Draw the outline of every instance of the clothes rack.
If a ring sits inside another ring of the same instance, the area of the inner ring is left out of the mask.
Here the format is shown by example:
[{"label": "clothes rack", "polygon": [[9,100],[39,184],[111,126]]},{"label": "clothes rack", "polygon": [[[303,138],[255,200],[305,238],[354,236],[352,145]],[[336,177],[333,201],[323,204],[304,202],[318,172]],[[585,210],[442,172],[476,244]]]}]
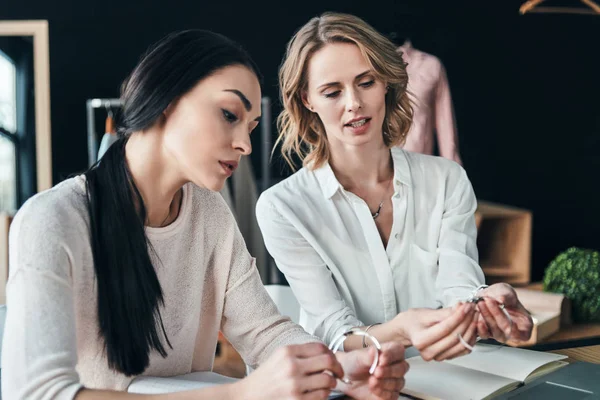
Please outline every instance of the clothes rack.
[{"label": "clothes rack", "polygon": [[95,98],[86,100],[87,118],[87,134],[88,156],[88,166],[92,166],[97,160],[98,149],[100,141],[96,133],[96,127],[95,110],[99,108],[105,108],[122,107],[122,100],[117,98]]}]

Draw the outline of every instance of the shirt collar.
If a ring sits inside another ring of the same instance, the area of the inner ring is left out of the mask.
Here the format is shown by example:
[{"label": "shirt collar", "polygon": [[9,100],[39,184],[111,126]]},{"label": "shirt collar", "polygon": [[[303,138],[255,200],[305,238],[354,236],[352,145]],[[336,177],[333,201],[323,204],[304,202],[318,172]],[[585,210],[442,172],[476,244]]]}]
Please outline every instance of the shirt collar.
[{"label": "shirt collar", "polygon": [[322,166],[314,170],[313,172],[319,183],[324,196],[329,199],[334,195],[341,186],[335,175],[328,162],[325,162]]},{"label": "shirt collar", "polygon": [[[391,149],[392,158],[394,165],[394,179],[407,186],[410,187],[412,186],[412,181],[410,167],[405,151],[399,147],[395,147]],[[399,182],[395,182],[396,185]]]},{"label": "shirt collar", "polygon": [[[401,148],[396,147],[391,150],[392,158],[394,165],[394,187],[397,189],[398,184],[403,184],[411,188],[412,183],[408,161],[405,152]],[[313,172],[318,181],[324,196],[329,200],[341,187],[341,186],[328,162],[325,162],[322,166],[317,169],[313,170]]]}]

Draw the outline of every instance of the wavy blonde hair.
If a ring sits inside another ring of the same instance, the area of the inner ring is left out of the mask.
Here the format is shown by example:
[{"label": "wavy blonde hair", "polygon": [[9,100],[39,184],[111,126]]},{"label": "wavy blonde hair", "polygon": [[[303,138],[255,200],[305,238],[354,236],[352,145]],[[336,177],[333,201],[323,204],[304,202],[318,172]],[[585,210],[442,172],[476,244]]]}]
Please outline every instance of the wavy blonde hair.
[{"label": "wavy blonde hair", "polygon": [[383,126],[383,142],[389,147],[404,144],[413,116],[413,110],[407,92],[408,77],[406,69],[407,64],[402,59],[402,54],[392,42],[360,18],[347,14],[327,12],[318,17],[313,18],[296,32],[288,44],[285,57],[280,67],[279,76],[280,94],[283,110],[278,117],[277,124],[280,133],[275,145],[282,143],[282,156],[294,170],[293,154],[297,155],[305,166],[316,169],[329,159],[329,150],[325,129],[317,114],[307,110],[302,100],[303,91],[307,90],[307,68],[312,55],[328,43],[351,43],[357,45],[378,79],[384,82],[389,86],[386,96],[386,109]]}]

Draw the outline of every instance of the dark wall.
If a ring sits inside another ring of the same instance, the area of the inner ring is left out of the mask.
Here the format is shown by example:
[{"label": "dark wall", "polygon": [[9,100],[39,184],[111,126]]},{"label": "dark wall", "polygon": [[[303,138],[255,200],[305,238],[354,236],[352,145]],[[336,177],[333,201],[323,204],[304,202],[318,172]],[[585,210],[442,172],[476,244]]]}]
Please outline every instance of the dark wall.
[{"label": "dark wall", "polygon": [[[326,2],[322,1],[278,2],[271,5],[248,1],[206,2],[174,0],[118,1],[33,0],[20,2],[10,0],[0,7],[0,19],[49,19],[50,34],[50,61],[54,183],[75,172],[83,170],[87,165],[85,102],[90,97],[117,97],[119,84],[131,69],[147,46],[172,30],[188,28],[205,28],[223,33],[242,43],[255,58],[265,76],[264,94],[277,99],[276,74],[287,41],[296,29],[314,15],[327,10],[350,12],[362,17],[384,33],[395,32],[401,37],[410,36],[415,47],[437,55],[446,66],[453,95],[463,160],[479,198],[532,209],[534,215],[533,252],[533,279],[539,279],[547,263],[559,252],[572,245],[600,249],[600,190],[596,178],[600,165],[599,58],[600,17],[560,15],[518,15],[520,1],[458,2],[412,0],[408,2]],[[253,139],[256,153],[261,149],[257,134]],[[276,162],[272,174],[279,175],[280,164]]]}]

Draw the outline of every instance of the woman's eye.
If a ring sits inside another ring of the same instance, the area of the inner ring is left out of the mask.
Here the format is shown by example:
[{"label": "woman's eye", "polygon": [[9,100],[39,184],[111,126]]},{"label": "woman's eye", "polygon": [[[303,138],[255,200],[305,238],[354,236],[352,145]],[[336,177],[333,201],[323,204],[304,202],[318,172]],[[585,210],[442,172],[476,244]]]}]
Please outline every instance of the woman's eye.
[{"label": "woman's eye", "polygon": [[360,84],[359,86],[364,87],[369,87],[371,86],[376,82],[373,80],[366,82]]},{"label": "woman's eye", "polygon": [[340,92],[341,91],[335,91],[330,93],[326,93],[323,95],[327,98],[333,98],[337,97]]},{"label": "woman's eye", "polygon": [[227,122],[232,123],[236,122],[238,119],[238,117],[236,115],[229,111],[224,109],[222,109],[223,116]]}]

